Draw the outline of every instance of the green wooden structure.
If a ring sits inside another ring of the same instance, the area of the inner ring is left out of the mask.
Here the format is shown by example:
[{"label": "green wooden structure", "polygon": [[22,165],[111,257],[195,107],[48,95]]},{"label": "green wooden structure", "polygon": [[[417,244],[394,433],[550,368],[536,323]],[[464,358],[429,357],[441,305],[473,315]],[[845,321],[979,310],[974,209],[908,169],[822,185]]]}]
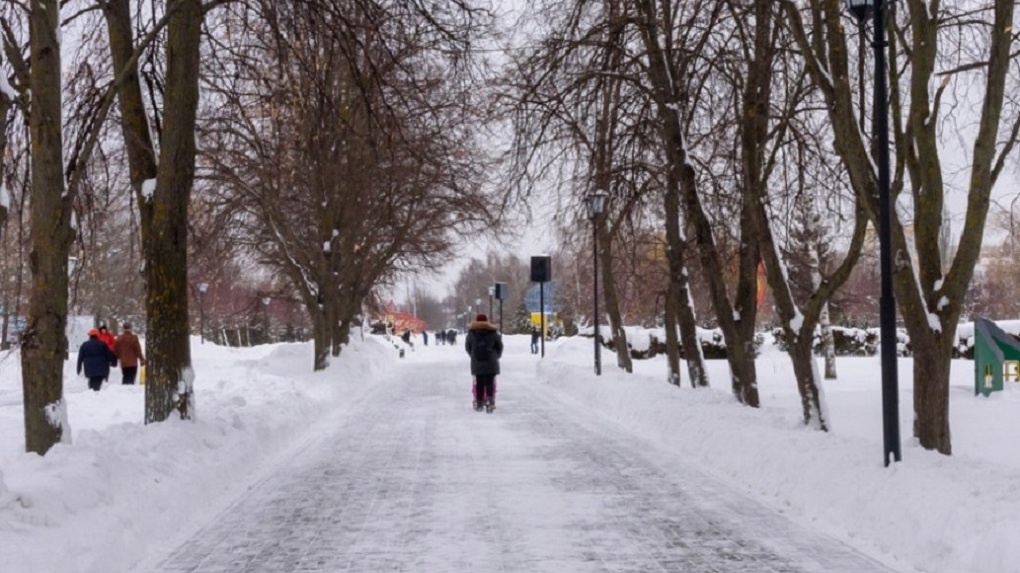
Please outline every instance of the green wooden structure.
[{"label": "green wooden structure", "polygon": [[988,397],[992,392],[1004,390],[1004,382],[1020,382],[1020,340],[1007,333],[990,320],[982,318],[974,318],[974,327],[975,395],[980,394]]}]

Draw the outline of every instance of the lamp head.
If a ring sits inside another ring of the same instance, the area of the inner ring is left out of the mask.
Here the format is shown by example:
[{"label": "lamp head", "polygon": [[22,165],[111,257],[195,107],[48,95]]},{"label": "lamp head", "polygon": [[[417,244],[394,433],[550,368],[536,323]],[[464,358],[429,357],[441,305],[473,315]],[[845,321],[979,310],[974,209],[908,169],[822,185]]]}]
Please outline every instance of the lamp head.
[{"label": "lamp head", "polygon": [[609,196],[603,192],[597,192],[587,196],[586,200],[589,219],[593,220],[602,215],[605,211]]},{"label": "lamp head", "polygon": [[863,21],[871,15],[876,6],[876,3],[883,0],[844,0],[845,6],[850,13],[860,21]]}]

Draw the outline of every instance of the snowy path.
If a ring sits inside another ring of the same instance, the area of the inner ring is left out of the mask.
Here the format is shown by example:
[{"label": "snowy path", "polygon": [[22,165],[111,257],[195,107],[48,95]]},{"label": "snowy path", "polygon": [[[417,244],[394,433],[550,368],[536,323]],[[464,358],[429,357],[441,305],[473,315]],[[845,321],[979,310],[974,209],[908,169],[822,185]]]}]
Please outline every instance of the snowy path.
[{"label": "snowy path", "polygon": [[473,412],[465,382],[466,358],[460,350],[446,347],[423,352],[400,366],[398,376],[381,383],[363,402],[364,408],[352,413],[309,442],[167,557],[156,569],[165,573],[224,572],[529,572],[854,572],[891,570],[833,539],[817,534],[719,483],[655,446],[626,434],[610,422],[578,408],[546,386],[529,379],[531,355],[507,356],[494,415]]}]

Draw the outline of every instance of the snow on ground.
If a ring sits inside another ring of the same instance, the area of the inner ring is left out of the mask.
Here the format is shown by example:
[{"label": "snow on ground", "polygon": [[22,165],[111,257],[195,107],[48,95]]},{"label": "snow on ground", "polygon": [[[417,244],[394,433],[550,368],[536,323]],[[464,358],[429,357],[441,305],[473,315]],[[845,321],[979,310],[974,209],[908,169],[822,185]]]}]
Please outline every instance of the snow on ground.
[{"label": "snow on ground", "polygon": [[[929,572],[1020,572],[1020,546],[1010,539],[1020,528],[1020,458],[1014,437],[1020,429],[1020,387],[985,398],[973,397],[973,362],[954,362],[951,397],[954,456],[948,457],[922,450],[910,436],[912,399],[910,360],[900,360],[900,413],[904,462],[883,468],[879,358],[840,358],[839,380],[825,383],[833,430],[825,435],[801,426],[799,402],[787,356],[767,347],[758,363],[762,409],[750,409],[735,404],[729,392],[726,362],[710,361],[713,389],[697,390],[667,386],[663,358],[636,363],[633,376],[618,371],[613,353],[603,351],[603,376],[594,376],[591,339],[577,338],[548,343],[544,360],[526,353],[505,362],[504,369],[533,370],[537,378],[578,405],[578,411],[609,417],[643,438],[665,444],[683,458],[781,511],[856,545]],[[325,372],[311,373],[311,347],[306,344],[280,344],[240,350],[192,342],[196,375],[197,421],[143,425],[144,388],[112,385],[97,394],[88,391],[85,379],[74,376],[74,353],[65,367],[65,390],[73,439],[42,457],[24,452],[20,365],[17,353],[0,353],[0,552],[3,572],[125,572],[144,559],[164,539],[217,512],[225,499],[234,499],[280,458],[314,436],[318,427],[359,408],[359,398],[399,359],[392,343],[375,336],[354,342]],[[451,372],[466,370],[467,355],[450,350]],[[418,345],[404,360],[420,360],[441,349]],[[507,345],[529,346],[528,336],[507,337]]]}]

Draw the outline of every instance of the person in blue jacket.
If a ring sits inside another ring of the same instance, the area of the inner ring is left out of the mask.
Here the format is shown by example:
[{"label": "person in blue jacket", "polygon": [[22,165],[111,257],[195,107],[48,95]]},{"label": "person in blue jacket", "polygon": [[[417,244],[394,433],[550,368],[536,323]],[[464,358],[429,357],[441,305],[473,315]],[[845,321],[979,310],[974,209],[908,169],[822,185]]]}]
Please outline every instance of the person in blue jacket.
[{"label": "person in blue jacket", "polygon": [[88,333],[89,339],[80,346],[78,354],[77,372],[80,376],[83,372],[88,381],[89,388],[95,391],[99,391],[104,380],[108,378],[111,365],[117,364],[117,359],[110,347],[99,338],[100,332],[96,329],[91,329]]}]

